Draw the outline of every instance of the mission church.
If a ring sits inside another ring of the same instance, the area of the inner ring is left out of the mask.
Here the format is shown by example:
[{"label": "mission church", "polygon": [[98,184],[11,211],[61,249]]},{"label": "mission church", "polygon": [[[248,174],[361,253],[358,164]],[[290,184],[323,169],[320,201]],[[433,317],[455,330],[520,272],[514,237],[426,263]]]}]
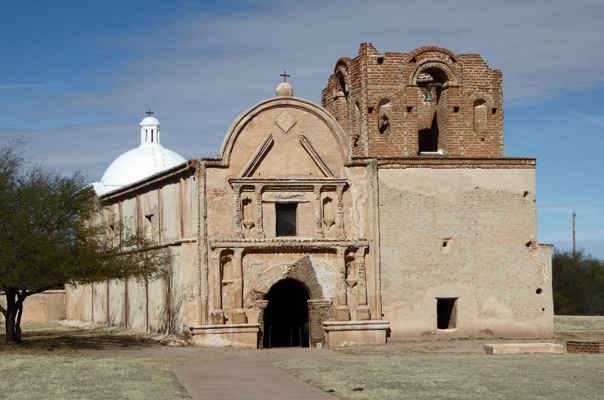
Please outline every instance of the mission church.
[{"label": "mission church", "polygon": [[227,132],[217,157],[186,160],[160,145],[160,123],[151,114],[140,122],[141,145],[116,159],[94,187],[103,207],[101,223],[111,227],[132,220],[137,228],[147,233],[169,257],[166,278],[153,281],[113,281],[67,288],[67,319],[177,335],[201,346],[277,347],[282,346],[318,347],[384,343],[388,340],[476,337],[536,338],[553,336],[551,246],[537,243],[535,192],[535,158],[504,157],[502,75],[474,54],[455,54],[443,48],[423,47],[408,53],[379,53],[371,43],[362,43],[357,58],[339,58],[322,94],[322,105],[295,97],[290,83],[280,83],[274,97],[254,105],[238,117]]}]

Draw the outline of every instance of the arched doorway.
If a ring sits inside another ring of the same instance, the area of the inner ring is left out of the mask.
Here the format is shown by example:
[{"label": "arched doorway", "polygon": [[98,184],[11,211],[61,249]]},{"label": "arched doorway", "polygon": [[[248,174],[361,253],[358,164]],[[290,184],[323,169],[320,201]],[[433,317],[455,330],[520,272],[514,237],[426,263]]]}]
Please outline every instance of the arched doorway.
[{"label": "arched doorway", "polygon": [[309,294],[307,289],[298,281],[294,279],[287,278],[273,285],[264,298],[268,303],[264,313],[264,335],[263,344],[265,348],[276,347],[309,347],[309,317],[308,304]]}]

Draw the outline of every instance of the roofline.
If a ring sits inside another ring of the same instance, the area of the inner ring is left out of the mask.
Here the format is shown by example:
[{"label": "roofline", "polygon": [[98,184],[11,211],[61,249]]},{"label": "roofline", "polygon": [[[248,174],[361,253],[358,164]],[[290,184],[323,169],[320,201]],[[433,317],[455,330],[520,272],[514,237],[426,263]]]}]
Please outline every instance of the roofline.
[{"label": "roofline", "polygon": [[163,181],[172,177],[173,176],[181,174],[189,170],[197,170],[197,160],[189,160],[170,168],[159,172],[132,183],[128,184],[116,189],[98,196],[99,200],[111,200],[131,193],[139,190],[147,186]]}]

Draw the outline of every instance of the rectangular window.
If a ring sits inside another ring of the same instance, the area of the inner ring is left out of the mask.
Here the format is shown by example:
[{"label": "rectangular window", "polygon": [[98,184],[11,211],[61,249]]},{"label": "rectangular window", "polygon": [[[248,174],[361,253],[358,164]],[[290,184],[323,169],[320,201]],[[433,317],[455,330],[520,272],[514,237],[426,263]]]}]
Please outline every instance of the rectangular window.
[{"label": "rectangular window", "polygon": [[276,236],[296,236],[296,217],[297,203],[275,203],[276,217]]},{"label": "rectangular window", "polygon": [[457,298],[437,298],[437,329],[452,329],[456,328],[457,304]]}]

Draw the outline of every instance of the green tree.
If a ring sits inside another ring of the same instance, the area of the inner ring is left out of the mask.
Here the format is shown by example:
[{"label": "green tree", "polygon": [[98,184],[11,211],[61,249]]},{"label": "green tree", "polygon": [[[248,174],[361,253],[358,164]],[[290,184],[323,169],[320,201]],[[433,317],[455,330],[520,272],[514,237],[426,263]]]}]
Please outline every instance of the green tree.
[{"label": "green tree", "polygon": [[596,259],[580,250],[573,256],[572,252],[555,250],[552,259],[552,275],[555,313],[559,315],[604,315],[604,261]]},{"label": "green tree", "polygon": [[0,149],[0,288],[6,297],[6,307],[0,307],[6,321],[6,338],[8,342],[20,343],[21,339],[20,323],[25,299],[31,295],[68,284],[82,284],[130,277],[138,279],[153,279],[163,276],[167,260],[163,252],[153,249],[152,243],[143,237],[138,230],[122,226],[107,227],[99,223],[101,207],[92,189],[85,186],[84,180],[79,173],[66,177],[38,166],[29,165],[17,151],[21,143],[13,142]]}]

